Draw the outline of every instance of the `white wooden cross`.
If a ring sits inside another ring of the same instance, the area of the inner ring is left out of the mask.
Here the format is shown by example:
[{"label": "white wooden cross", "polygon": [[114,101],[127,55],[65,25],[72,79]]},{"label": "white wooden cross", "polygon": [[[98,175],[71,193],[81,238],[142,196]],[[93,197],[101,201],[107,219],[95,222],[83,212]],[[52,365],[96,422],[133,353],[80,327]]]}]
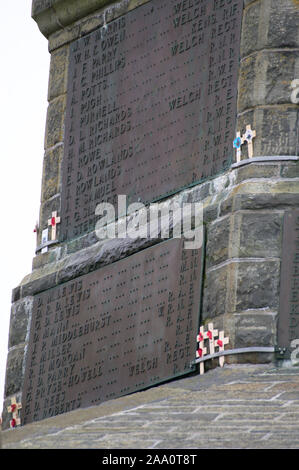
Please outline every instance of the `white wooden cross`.
[{"label": "white wooden cross", "polygon": [[56,240],[56,230],[57,224],[59,224],[61,219],[59,218],[61,217],[57,217],[57,211],[53,211],[55,212],[52,212],[52,216],[51,219],[48,220],[48,226],[51,226],[52,230],[51,231],[51,241]]},{"label": "white wooden cross", "polygon": [[47,228],[42,231],[41,243],[42,247],[41,252],[42,254],[48,252],[48,247],[46,246],[45,248],[44,246],[48,241],[48,228]]},{"label": "white wooden cross", "polygon": [[[196,357],[199,358],[207,354],[207,349],[208,348],[204,347],[204,328],[202,325],[200,328],[200,331],[197,337],[197,341],[199,344],[198,350],[196,352]],[[200,375],[204,374],[204,362],[200,362]]]},{"label": "white wooden cross", "polygon": [[214,329],[213,324],[214,323],[209,323],[208,326],[208,331],[205,332],[204,337],[209,339],[209,354],[213,354],[215,353],[214,344],[214,338],[218,336],[218,330]]},{"label": "white wooden cross", "polygon": [[236,137],[233,143],[233,146],[236,150],[236,158],[237,162],[240,162],[241,160],[241,147],[244,142],[243,137],[242,135],[242,138],[240,132],[237,132],[236,135]]},{"label": "white wooden cross", "polygon": [[18,415],[18,412],[22,407],[21,403],[17,403],[16,398],[17,397],[13,397],[11,400],[11,405],[7,407],[7,409],[8,413],[12,413],[12,419],[10,422],[10,427],[13,428],[21,424],[21,421]]},{"label": "white wooden cross", "polygon": [[245,140],[248,144],[248,156],[249,158],[253,158],[253,138],[257,137],[256,136],[256,131],[251,129],[251,125],[247,125],[245,134],[242,137],[244,143]]},{"label": "white wooden cross", "polygon": [[[219,348],[219,352],[222,351],[224,351],[224,346],[229,343],[229,337],[224,337],[224,331],[220,331],[219,333],[218,340],[217,338],[214,342],[214,346]],[[224,356],[220,356],[219,359],[219,363],[220,367],[223,367],[224,363]]]}]

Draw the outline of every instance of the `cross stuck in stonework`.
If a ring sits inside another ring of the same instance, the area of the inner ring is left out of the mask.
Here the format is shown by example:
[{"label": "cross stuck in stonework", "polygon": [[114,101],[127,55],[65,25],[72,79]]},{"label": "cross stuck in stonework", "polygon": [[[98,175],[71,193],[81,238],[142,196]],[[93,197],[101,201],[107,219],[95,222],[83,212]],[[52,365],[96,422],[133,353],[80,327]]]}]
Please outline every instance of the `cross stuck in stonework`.
[{"label": "cross stuck in stonework", "polygon": [[16,398],[17,397],[13,397],[11,400],[11,405],[7,407],[7,409],[8,413],[12,413],[12,419],[10,422],[10,427],[13,428],[20,425],[21,423],[21,421],[18,415],[18,412],[22,407],[21,403],[17,403]]},{"label": "cross stuck in stonework", "polygon": [[52,211],[52,215],[51,219],[48,220],[48,226],[52,227],[51,228],[51,241],[56,240],[56,232],[57,224],[59,224],[61,219],[59,218],[61,217],[57,217],[57,213],[55,210],[53,213]]},{"label": "cross stuck in stonework", "polygon": [[[197,351],[196,352],[196,357],[198,358],[202,357],[207,354],[207,349],[208,348],[204,347],[204,328],[202,325],[200,328],[200,331],[197,337],[198,347]],[[201,375],[204,374],[204,362],[201,362],[200,365],[200,373]]]},{"label": "cross stuck in stonework", "polygon": [[209,323],[208,326],[208,331],[206,331],[204,335],[205,339],[209,339],[209,352],[210,354],[214,354],[215,353],[214,344],[214,338],[218,336],[218,330],[214,329],[213,324],[214,323]]},{"label": "cross stuck in stonework", "polygon": [[245,134],[242,137],[244,142],[245,141],[246,141],[248,145],[248,156],[249,158],[253,158],[253,138],[257,137],[256,136],[256,131],[251,129],[251,125],[247,125]]},{"label": "cross stuck in stonework", "polygon": [[236,158],[237,162],[240,162],[241,160],[241,147],[243,143],[243,137],[241,137],[240,132],[237,132],[236,135],[236,137],[233,143],[233,146],[236,150]]},{"label": "cross stuck in stonework", "polygon": [[[229,337],[224,337],[224,331],[221,331],[220,330],[218,339],[214,341],[214,346],[219,348],[219,352],[222,351],[224,351],[224,346],[229,343]],[[219,363],[220,367],[223,367],[224,363],[224,356],[220,356],[219,359]]]}]

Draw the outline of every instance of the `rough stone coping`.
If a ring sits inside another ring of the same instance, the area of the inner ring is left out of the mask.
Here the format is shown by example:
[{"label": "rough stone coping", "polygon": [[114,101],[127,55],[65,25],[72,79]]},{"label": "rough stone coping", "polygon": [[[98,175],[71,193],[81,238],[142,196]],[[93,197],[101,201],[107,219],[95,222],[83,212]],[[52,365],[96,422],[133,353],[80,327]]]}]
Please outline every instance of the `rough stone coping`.
[{"label": "rough stone coping", "polygon": [[63,29],[70,24],[90,14],[106,5],[114,3],[116,2],[112,0],[33,0],[32,5],[31,14],[32,18],[36,21],[41,32],[48,38],[53,33],[61,29]]},{"label": "rough stone coping", "polygon": [[[105,402],[97,406],[77,410],[23,426],[2,432],[2,447],[7,449],[22,448],[54,448],[55,435],[66,449],[70,445],[64,441],[64,433],[77,435],[86,433],[86,426],[102,420],[107,427],[107,432],[110,436],[109,441],[110,448],[132,448],[132,442],[142,444],[144,430],[139,429],[140,423],[137,419],[134,431],[132,427],[135,415],[142,411],[143,418],[149,422],[153,419],[155,423],[152,430],[150,425],[145,428],[147,433],[155,436],[157,424],[161,418],[161,427],[167,440],[162,442],[164,449],[166,444],[176,449],[176,430],[171,418],[175,406],[193,408],[186,413],[198,414],[198,424],[204,413],[212,415],[206,423],[211,424],[208,439],[208,448],[213,448],[213,436],[222,419],[234,429],[237,437],[228,437],[223,440],[224,447],[233,444],[240,444],[246,435],[249,443],[257,441],[257,447],[265,448],[271,439],[260,442],[260,438],[264,435],[268,439],[268,431],[263,429],[266,421],[271,426],[275,417],[284,419],[276,422],[279,433],[274,430],[273,437],[279,442],[283,435],[285,440],[281,444],[290,447],[294,444],[298,448],[298,434],[299,394],[299,368],[294,366],[287,368],[264,364],[227,364],[222,368],[218,367],[201,375],[194,375],[175,380],[146,390]],[[119,445],[119,434],[117,428],[109,427],[109,420],[113,419],[116,423],[118,418],[123,423],[124,416],[128,423],[128,431],[122,426],[122,432],[128,439],[126,445]],[[244,416],[240,410],[240,406],[244,409],[255,407],[260,419]],[[188,424],[183,410],[176,409],[182,423],[186,423],[186,439],[188,436]],[[100,449],[102,447],[95,430],[94,437],[89,437],[90,443]],[[162,418],[152,413],[157,408],[162,410]],[[227,405],[220,399],[220,395],[226,397]],[[277,408],[275,412],[270,411],[273,406]],[[75,448],[80,448],[78,441]],[[267,418],[262,412],[267,412]],[[130,438],[133,432],[134,437]]]},{"label": "rough stone coping", "polygon": [[54,246],[52,245],[56,245],[60,242],[57,240],[51,240],[53,241],[49,241],[42,245],[37,246],[36,250],[35,251],[36,254],[42,250],[43,249],[47,247]]},{"label": "rough stone coping", "polygon": [[289,161],[298,161],[299,157],[297,156],[259,156],[249,159],[245,159],[235,163],[230,167],[233,168],[238,168],[252,163],[267,162]]}]

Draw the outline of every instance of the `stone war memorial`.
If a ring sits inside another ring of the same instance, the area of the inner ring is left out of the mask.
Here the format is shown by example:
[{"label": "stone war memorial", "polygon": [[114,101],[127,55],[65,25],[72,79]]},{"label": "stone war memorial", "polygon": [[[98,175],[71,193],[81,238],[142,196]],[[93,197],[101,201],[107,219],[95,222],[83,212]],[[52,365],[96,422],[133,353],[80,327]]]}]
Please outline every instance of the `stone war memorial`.
[{"label": "stone war memorial", "polygon": [[3,430],[96,405],[189,375],[198,374],[226,363],[282,364],[290,362],[299,346],[299,38],[299,0],[32,0],[32,17],[47,40],[51,57],[44,148],[40,212],[33,269],[13,291],[3,414]]}]

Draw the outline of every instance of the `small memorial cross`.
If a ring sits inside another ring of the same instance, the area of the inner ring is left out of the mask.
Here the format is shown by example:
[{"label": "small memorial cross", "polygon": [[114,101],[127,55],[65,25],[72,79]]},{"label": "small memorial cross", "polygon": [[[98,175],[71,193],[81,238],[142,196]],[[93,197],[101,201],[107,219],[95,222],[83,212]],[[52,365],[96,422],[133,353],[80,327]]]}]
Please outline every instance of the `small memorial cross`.
[{"label": "small memorial cross", "polygon": [[237,131],[235,140],[233,142],[233,146],[236,150],[236,156],[237,162],[240,162],[241,160],[241,147],[243,143],[243,136],[242,138],[239,131],[238,133]]},{"label": "small memorial cross", "polygon": [[248,145],[248,156],[249,158],[253,158],[253,138],[257,137],[256,136],[256,131],[251,129],[251,125],[247,125],[245,134],[242,136],[243,140],[243,142],[246,141]]},{"label": "small memorial cross", "polygon": [[57,224],[59,224],[61,220],[60,217],[57,217],[57,213],[55,210],[53,213],[52,211],[52,215],[51,219],[48,220],[48,224],[51,228],[51,239],[52,241],[56,240],[56,232]]},{"label": "small memorial cross", "polygon": [[48,228],[47,228],[42,231],[41,247],[42,246],[41,252],[42,254],[48,252],[48,247],[43,245],[46,245],[48,241]]},{"label": "small memorial cross", "polygon": [[[199,334],[197,336],[198,348],[196,352],[196,357],[199,358],[200,358],[207,354],[207,349],[208,348],[204,347],[204,327],[202,326],[201,325]],[[204,362],[201,362],[200,365],[200,373],[201,375],[204,374]]]},{"label": "small memorial cross", "polygon": [[18,415],[18,412],[22,407],[21,403],[17,403],[16,398],[17,397],[13,397],[11,400],[11,405],[7,407],[7,409],[8,413],[12,413],[12,419],[10,422],[10,427],[13,428],[20,425],[21,423],[21,421]]},{"label": "small memorial cross", "polygon": [[[222,351],[224,351],[224,346],[229,343],[229,337],[224,337],[224,331],[220,331],[219,334],[218,339],[214,341],[214,346],[219,348],[219,352]],[[219,359],[219,363],[220,367],[223,367],[224,363],[224,356],[220,356]]]},{"label": "small memorial cross", "polygon": [[210,354],[214,354],[215,353],[214,344],[214,338],[218,336],[218,330],[214,329],[213,324],[214,323],[209,323],[208,326],[208,331],[205,332],[204,336],[209,339],[209,352]]}]

